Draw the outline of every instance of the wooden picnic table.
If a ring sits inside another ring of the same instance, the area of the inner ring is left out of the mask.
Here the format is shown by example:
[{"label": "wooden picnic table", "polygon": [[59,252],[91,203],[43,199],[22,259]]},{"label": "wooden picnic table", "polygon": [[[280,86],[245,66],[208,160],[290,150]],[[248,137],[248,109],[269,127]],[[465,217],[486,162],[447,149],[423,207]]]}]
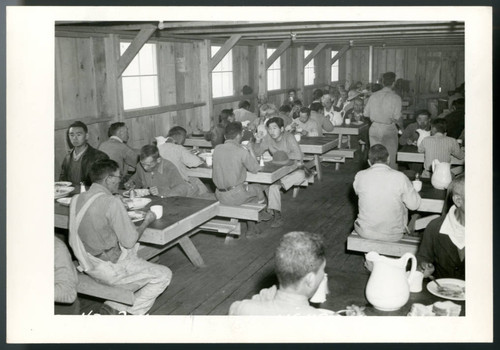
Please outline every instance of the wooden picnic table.
[{"label": "wooden picnic table", "polygon": [[203,137],[197,137],[191,136],[185,140],[184,146],[191,147],[208,148],[212,148],[212,145],[210,141],[205,140],[205,138]]},{"label": "wooden picnic table", "polygon": [[[410,293],[410,297],[407,303],[398,310],[394,311],[381,311],[370,305],[365,296],[365,290],[370,274],[367,270],[365,273],[353,273],[336,269],[332,271],[328,271],[328,287],[330,292],[327,296],[327,300],[323,303],[319,305],[319,307],[335,311],[345,310],[347,306],[354,304],[361,307],[365,307],[364,311],[367,316],[406,316],[414,303],[429,305],[439,301],[445,301],[448,300],[431,294],[426,287],[430,280],[424,279],[421,292],[417,293]],[[461,305],[461,309],[460,316],[465,316],[465,311],[466,301],[452,301],[456,304]]]},{"label": "wooden picnic table", "polygon": [[343,124],[339,126],[335,126],[333,131],[329,132],[324,132],[324,134],[333,134],[338,135],[338,149],[342,149],[342,136],[347,135],[348,137],[348,141],[349,147],[350,149],[350,136],[353,135],[359,135],[361,131],[367,128],[368,128],[369,124],[365,122],[363,122],[360,124],[354,124],[352,121],[351,124],[347,125],[346,126],[345,121]]},{"label": "wooden picnic table", "polygon": [[314,161],[319,181],[322,177],[320,162],[320,155],[321,155],[333,149],[337,141],[336,137],[329,135],[330,136],[316,137],[309,137],[305,136],[301,137],[299,144],[302,152],[308,154],[312,154],[314,157]]},{"label": "wooden picnic table", "polygon": [[[397,154],[397,162],[401,162],[424,163],[424,153],[419,153],[416,147],[408,147],[404,146]],[[454,165],[462,165],[465,163],[464,159],[458,159],[452,155],[451,160],[451,164]]]},{"label": "wooden picnic table", "polygon": [[[144,232],[139,241],[141,244],[138,255],[145,258],[155,256],[178,243],[193,264],[199,267],[204,266],[204,261],[189,237],[194,233],[197,232],[196,228],[217,215],[219,210],[219,202],[214,200],[184,197],[170,197],[166,198],[148,197],[154,199],[142,210],[146,210],[153,205],[163,205],[163,214],[161,218],[153,222]],[[55,201],[55,227],[68,229],[69,213],[69,207]]]},{"label": "wooden picnic table", "polygon": [[[279,180],[284,176],[288,174],[297,169],[298,166],[296,162],[291,163],[293,164],[283,166],[281,165],[276,165],[270,162],[265,162],[264,166],[258,173],[254,174],[247,172],[247,176],[246,181],[256,183],[271,184]],[[207,166],[206,164],[203,164],[198,167],[194,168],[188,168],[187,174],[189,176],[201,178],[212,178],[212,167]]]}]

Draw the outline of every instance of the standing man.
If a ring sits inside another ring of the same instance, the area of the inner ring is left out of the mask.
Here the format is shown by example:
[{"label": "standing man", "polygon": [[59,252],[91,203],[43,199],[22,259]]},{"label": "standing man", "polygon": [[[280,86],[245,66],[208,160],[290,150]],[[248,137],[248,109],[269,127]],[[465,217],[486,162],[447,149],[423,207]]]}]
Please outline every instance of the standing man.
[{"label": "standing man", "polygon": [[124,122],[117,122],[110,125],[108,132],[109,139],[105,141],[99,146],[99,150],[107,154],[109,158],[117,162],[126,182],[129,167],[134,169],[138,161],[139,151],[128,146],[127,143],[129,139],[129,133],[128,128]]},{"label": "standing man", "polygon": [[147,313],[153,305],[155,300],[168,286],[172,277],[172,272],[165,266],[154,264],[137,257],[138,241],[144,231],[156,218],[155,214],[151,211],[147,212],[141,225],[137,227],[132,223],[121,200],[112,194],[117,192],[120,181],[121,175],[118,165],[115,161],[107,159],[95,162],[92,166],[90,173],[92,184],[88,191],[75,197],[70,207],[70,226],[69,241],[75,255],[84,271],[89,275],[99,281],[109,285],[121,285],[134,284],[138,286],[133,305],[129,306],[116,302],[106,301],[100,309],[100,314],[133,314],[142,315]]},{"label": "standing man", "polygon": [[390,158],[390,167],[397,170],[396,157],[398,146],[398,129],[404,128],[401,118],[402,99],[393,91],[396,75],[392,72],[388,72],[383,75],[383,82],[384,88],[371,95],[364,110],[364,116],[369,117],[372,122],[369,132],[370,145],[381,144],[388,150]]},{"label": "standing man", "polygon": [[354,224],[354,229],[362,238],[390,241],[399,241],[407,231],[408,215],[408,209],[415,210],[420,206],[421,198],[406,175],[389,167],[390,156],[386,148],[381,143],[371,147],[368,154],[370,167],[357,173],[354,180],[353,187],[359,199],[358,203],[359,211],[357,218]]},{"label": "standing man", "polygon": [[108,159],[108,156],[104,153],[94,148],[88,144],[89,135],[87,126],[83,122],[77,121],[70,125],[67,134],[67,138],[73,147],[63,161],[59,181],[70,181],[75,188],[79,188],[80,183],[83,182],[86,186],[90,186],[91,182],[89,174],[92,164],[98,160],[104,159]]}]

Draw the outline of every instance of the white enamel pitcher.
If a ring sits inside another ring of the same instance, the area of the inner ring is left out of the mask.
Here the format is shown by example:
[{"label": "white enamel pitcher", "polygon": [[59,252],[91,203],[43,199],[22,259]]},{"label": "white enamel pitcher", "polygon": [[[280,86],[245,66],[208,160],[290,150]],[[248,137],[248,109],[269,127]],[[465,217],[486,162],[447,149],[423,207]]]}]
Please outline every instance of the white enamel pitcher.
[{"label": "white enamel pitcher", "polygon": [[432,163],[432,169],[433,173],[431,179],[431,183],[434,188],[442,190],[447,188],[452,181],[451,170],[451,164],[446,162],[441,162],[435,158]]},{"label": "white enamel pitcher", "polygon": [[[367,262],[371,262],[373,266],[371,274],[367,283],[365,292],[367,300],[378,310],[387,311],[394,311],[399,309],[409,301],[410,292],[410,282],[414,277],[417,265],[416,257],[410,253],[406,253],[399,259],[390,258],[380,255],[373,250],[365,255]],[[409,259],[412,259],[411,269],[408,276],[406,272],[406,266]]]}]

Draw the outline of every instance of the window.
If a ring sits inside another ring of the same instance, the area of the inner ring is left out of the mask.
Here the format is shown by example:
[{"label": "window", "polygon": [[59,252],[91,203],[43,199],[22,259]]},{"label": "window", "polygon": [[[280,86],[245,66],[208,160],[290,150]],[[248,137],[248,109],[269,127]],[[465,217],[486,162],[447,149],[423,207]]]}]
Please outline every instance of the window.
[{"label": "window", "polygon": [[[332,65],[331,70],[331,80],[332,82],[337,81],[339,81],[339,61],[340,61],[339,59]],[[331,54],[331,58],[332,58],[339,52],[337,51],[333,51],[332,49]]]},{"label": "window", "polygon": [[[281,66],[280,57],[278,57],[269,68],[267,71],[267,89],[268,91],[273,90],[277,90],[281,88]],[[277,49],[269,48],[271,49],[267,49],[267,58],[269,58],[276,50]]]},{"label": "window", "polygon": [[[313,85],[314,83],[315,75],[314,58],[305,66],[304,71],[304,85]],[[306,58],[312,51],[313,50],[304,50],[304,58]]]},{"label": "window", "polygon": [[[214,98],[233,95],[233,86],[232,49],[226,55],[212,71],[212,95]],[[221,46],[211,46],[211,55],[212,57],[217,53]]]},{"label": "window", "polygon": [[[125,110],[157,106],[159,105],[158,88],[157,63],[156,44],[146,43],[122,74],[123,104]],[[131,42],[120,42],[120,53],[122,56]]]}]

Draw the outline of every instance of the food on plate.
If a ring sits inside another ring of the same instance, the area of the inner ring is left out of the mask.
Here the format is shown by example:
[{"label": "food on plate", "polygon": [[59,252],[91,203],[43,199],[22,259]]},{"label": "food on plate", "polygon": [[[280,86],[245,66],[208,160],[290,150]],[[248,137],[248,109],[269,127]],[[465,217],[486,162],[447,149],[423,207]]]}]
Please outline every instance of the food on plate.
[{"label": "food on plate", "polygon": [[465,287],[461,287],[457,285],[449,284],[447,284],[440,282],[441,287],[438,287],[438,293],[446,297],[457,298],[464,298],[465,296]]},{"label": "food on plate", "polygon": [[57,181],[59,182],[55,182],[55,187],[68,187],[72,185],[72,183],[68,181]]},{"label": "food on plate", "polygon": [[[149,189],[134,189],[135,197],[142,197],[150,195],[150,193]],[[124,197],[130,197],[130,191],[132,190],[127,190],[129,191],[125,191],[123,194]]]},{"label": "food on plate", "polygon": [[143,220],[145,216],[145,213],[141,211],[129,211],[127,212],[129,217],[133,222]]},{"label": "food on plate", "polygon": [[61,198],[57,199],[57,202],[61,204],[62,205],[69,206],[71,202],[71,198],[65,197],[67,198]]},{"label": "food on plate", "polygon": [[432,310],[436,316],[460,316],[461,306],[450,301],[444,301],[442,302],[437,302],[432,305]]}]

